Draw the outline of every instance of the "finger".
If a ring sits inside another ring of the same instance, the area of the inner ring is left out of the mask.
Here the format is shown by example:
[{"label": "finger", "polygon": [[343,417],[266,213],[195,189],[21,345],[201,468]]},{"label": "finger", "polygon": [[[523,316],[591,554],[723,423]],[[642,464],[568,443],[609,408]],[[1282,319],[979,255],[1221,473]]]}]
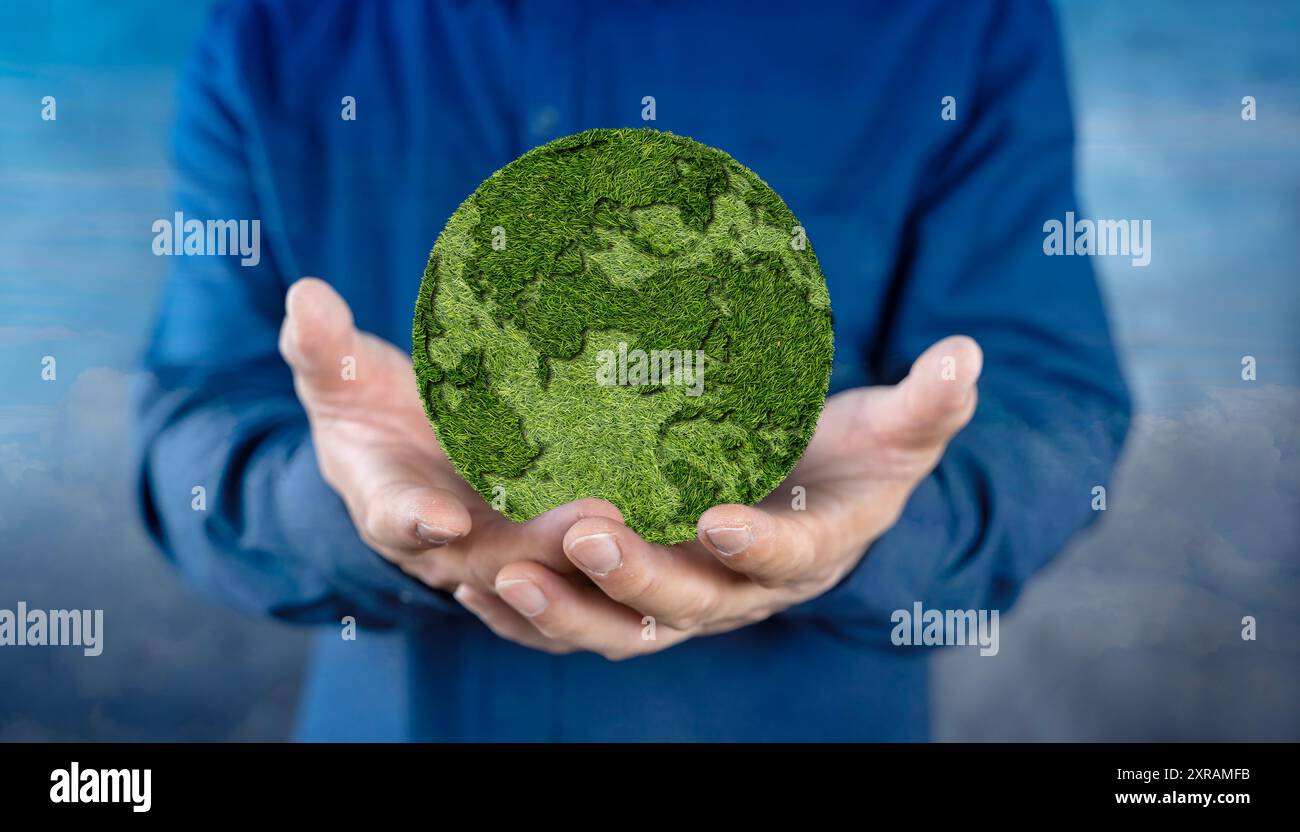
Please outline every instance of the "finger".
[{"label": "finger", "polygon": [[363,537],[370,545],[414,554],[432,548],[445,546],[467,535],[473,526],[470,514],[457,496],[446,489],[425,485],[417,479],[395,480],[383,486],[364,500],[365,510],[359,524]]},{"label": "finger", "polygon": [[946,442],[972,418],[977,400],[977,383],[982,367],[982,354],[976,342],[964,336],[954,336],[936,343],[917,359],[907,377],[897,385],[854,389],[830,397],[803,458],[790,477],[797,479],[810,465],[824,471],[857,474],[867,469],[877,477],[900,475],[911,477],[931,466]]},{"label": "finger", "polygon": [[285,300],[286,315],[281,328],[279,345],[282,356],[293,370],[297,381],[311,388],[325,390],[340,388],[347,383],[341,370],[341,361],[345,356],[355,355],[357,335],[350,309],[341,296],[327,283],[317,278],[307,277],[299,280],[290,287]]},{"label": "finger", "polygon": [[562,544],[565,534],[573,524],[586,517],[605,517],[621,524],[623,515],[612,503],[590,497],[554,508],[523,523],[502,522],[486,525],[467,543],[472,580],[477,588],[484,590],[492,587],[500,570],[507,564],[522,560],[536,561],[559,573],[574,572],[574,567],[565,556]]},{"label": "finger", "polygon": [[807,527],[793,515],[783,515],[741,505],[719,505],[706,511],[697,522],[698,540],[724,566],[764,586],[799,585],[804,578],[813,578],[817,549],[816,542]]},{"label": "finger", "polygon": [[527,619],[499,598],[463,584],[452,593],[454,598],[493,632],[506,640],[549,653],[559,655],[575,652],[576,647],[548,638],[540,633]]},{"label": "finger", "polygon": [[672,548],[648,543],[621,523],[603,517],[593,517],[576,522],[564,536],[564,550],[568,558],[609,598],[678,629],[690,630],[716,618],[731,616],[735,604],[742,602],[736,595],[757,585],[720,567],[714,560],[693,550],[694,544]]},{"label": "finger", "polygon": [[594,587],[579,585],[534,562],[524,561],[505,566],[497,577],[495,589],[498,596],[548,639],[593,652],[612,660],[619,660],[649,652],[677,643],[686,637],[683,633],[647,620],[642,614],[611,600]]},{"label": "finger", "polygon": [[894,446],[916,447],[945,442],[969,421],[975,407],[976,385],[982,369],[982,351],[974,340],[965,336],[950,336],[930,347],[915,361],[907,377],[897,385],[878,389],[878,396],[859,415],[864,418],[873,437]]}]

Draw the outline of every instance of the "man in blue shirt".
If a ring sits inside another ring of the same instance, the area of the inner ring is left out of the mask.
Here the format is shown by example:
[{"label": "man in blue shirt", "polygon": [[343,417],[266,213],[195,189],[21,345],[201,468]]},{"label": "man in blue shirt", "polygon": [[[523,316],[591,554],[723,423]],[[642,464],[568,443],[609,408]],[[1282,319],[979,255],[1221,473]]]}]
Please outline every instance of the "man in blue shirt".
[{"label": "man in blue shirt", "polygon": [[[176,143],[180,211],[197,219],[260,219],[261,258],[180,256],[166,287],[140,390],[141,498],[150,533],[194,585],[237,606],[292,621],[322,624],[299,729],[305,739],[730,740],[926,739],[928,650],[892,642],[894,610],[1001,610],[1091,517],[1092,488],[1105,484],[1127,428],[1128,401],[1088,259],[1044,256],[1043,223],[1074,210],[1072,125],[1054,25],[1040,2],[830,4],[808,10],[749,3],[365,3],[233,2],[219,9],[181,85]],[[536,144],[591,127],[654,126],[724,149],[768,181],[805,225],[827,277],[836,324],[832,396],[806,455],[786,485],[760,507],[718,506],[700,518],[700,540],[670,550],[640,542],[609,503],[585,499],[518,526],[505,521],[454,475],[424,418],[407,355],[414,303],[428,252],[447,218],[484,177]],[[339,638],[346,616],[365,627],[356,641]],[[790,485],[806,488],[806,511],[791,507]],[[194,487],[208,490],[206,511],[193,509]]]}]

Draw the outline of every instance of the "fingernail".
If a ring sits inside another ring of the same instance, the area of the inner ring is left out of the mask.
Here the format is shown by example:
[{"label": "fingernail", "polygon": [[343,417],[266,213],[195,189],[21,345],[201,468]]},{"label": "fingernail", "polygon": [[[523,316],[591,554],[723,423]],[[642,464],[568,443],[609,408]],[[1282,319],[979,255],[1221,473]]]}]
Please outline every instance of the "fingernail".
[{"label": "fingernail", "polygon": [[459,533],[440,527],[430,525],[423,523],[417,523],[417,534],[422,540],[432,546],[440,546],[445,545],[459,537]]},{"label": "fingernail", "polygon": [[733,556],[742,552],[754,542],[753,534],[747,526],[737,527],[717,527],[706,530],[706,534],[714,547],[725,556]]},{"label": "fingernail", "polygon": [[622,557],[621,552],[613,536],[607,533],[597,533],[576,538],[569,546],[569,552],[578,563],[589,571],[602,576],[622,566]]},{"label": "fingernail", "polygon": [[546,597],[536,585],[530,581],[525,579],[499,581],[495,585],[497,593],[512,607],[522,614],[528,617],[534,617],[546,610],[548,603]]}]

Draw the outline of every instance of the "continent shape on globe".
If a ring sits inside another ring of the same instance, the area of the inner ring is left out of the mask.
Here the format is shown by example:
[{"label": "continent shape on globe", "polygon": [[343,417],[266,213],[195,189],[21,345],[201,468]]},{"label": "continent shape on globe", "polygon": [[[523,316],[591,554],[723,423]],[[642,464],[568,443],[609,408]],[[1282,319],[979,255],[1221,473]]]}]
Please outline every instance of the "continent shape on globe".
[{"label": "continent shape on globe", "polygon": [[826,396],[833,350],[829,295],[813,249],[787,205],[763,181],[724,152],[676,135],[646,129],[597,129],[560,139],[530,151],[493,174],[454,212],[431,252],[413,318],[413,358],[420,392],[438,440],[460,475],[511,520],[523,521],[577,498],[602,497],[622,510],[627,525],[648,541],[668,544],[694,538],[698,515],[715,504],[759,502],[791,472],[811,437]]}]

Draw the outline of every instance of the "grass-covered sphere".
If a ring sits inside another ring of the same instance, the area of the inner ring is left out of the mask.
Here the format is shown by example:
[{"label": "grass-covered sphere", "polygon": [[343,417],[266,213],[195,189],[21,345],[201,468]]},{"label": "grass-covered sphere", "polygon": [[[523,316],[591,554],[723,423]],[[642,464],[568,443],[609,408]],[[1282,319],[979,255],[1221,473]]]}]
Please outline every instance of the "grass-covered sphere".
[{"label": "grass-covered sphere", "polygon": [[521,522],[574,499],[598,496],[620,507],[630,528],[652,542],[673,543],[693,538],[699,514],[718,503],[757,503],[787,476],[806,447],[825,399],[833,347],[828,292],[815,255],[791,210],[764,182],[725,153],[688,139],[648,129],[602,129],[567,137],[534,149],[491,175],[452,215],[430,254],[414,316],[413,355],[420,392],[439,441],[460,474],[509,518]]}]

